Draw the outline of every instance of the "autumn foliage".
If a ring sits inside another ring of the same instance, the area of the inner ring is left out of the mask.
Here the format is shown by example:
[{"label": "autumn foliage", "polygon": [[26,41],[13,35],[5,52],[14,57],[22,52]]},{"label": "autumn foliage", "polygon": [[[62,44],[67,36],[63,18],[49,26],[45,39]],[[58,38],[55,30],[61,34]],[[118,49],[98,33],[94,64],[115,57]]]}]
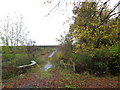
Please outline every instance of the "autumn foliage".
[{"label": "autumn foliage", "polygon": [[[65,43],[61,45],[62,46],[60,47],[65,49],[61,51],[61,49],[59,52],[62,58],[62,59],[66,64],[71,61],[72,63],[71,64],[75,63],[75,67],[77,72],[80,73],[87,71],[92,74],[96,75],[97,76],[101,76],[110,74],[115,75],[120,74],[120,53],[118,50],[119,44],[120,46],[119,37],[118,24],[120,23],[120,19],[118,18],[112,17],[111,12],[114,10],[108,9],[106,4],[102,7],[95,2],[83,2],[83,3],[74,7],[73,12],[74,16],[73,17],[74,23],[70,25],[70,28],[68,33],[65,37],[64,41]],[[66,52],[66,54],[63,54],[63,52]],[[67,56],[69,56],[69,58],[66,59]],[[71,51],[69,50],[68,52],[68,49],[71,49]],[[100,9],[103,8],[105,9]]]}]

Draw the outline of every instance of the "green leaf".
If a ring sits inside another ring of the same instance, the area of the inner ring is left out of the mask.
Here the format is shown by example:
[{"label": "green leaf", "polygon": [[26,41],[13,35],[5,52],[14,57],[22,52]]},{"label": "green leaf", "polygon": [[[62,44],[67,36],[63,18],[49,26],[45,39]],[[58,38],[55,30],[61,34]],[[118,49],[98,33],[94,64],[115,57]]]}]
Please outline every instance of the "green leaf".
[{"label": "green leaf", "polygon": [[65,85],[66,88],[72,88],[68,85]]}]

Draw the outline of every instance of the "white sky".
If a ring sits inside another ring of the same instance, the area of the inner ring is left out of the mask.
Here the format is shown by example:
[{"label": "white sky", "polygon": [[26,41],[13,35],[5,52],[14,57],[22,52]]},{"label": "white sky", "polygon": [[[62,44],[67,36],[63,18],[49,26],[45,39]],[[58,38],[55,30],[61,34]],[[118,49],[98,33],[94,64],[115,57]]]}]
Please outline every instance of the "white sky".
[{"label": "white sky", "polygon": [[[64,26],[62,24],[66,19],[67,21],[67,15],[63,15],[62,14],[60,10],[57,10],[56,13],[49,17],[45,17],[46,14],[51,10],[53,6],[51,5],[46,5],[42,4],[43,2],[48,0],[0,0],[0,19],[4,20],[8,14],[11,17],[18,16],[18,18],[21,14],[23,16],[25,25],[30,32],[29,34],[29,38],[36,41],[36,45],[56,45],[60,43],[56,40],[56,38],[60,38],[61,33],[63,36],[65,31],[66,33],[69,29],[69,27],[68,25]],[[120,0],[111,0],[110,6],[112,7]],[[69,6],[68,13],[69,13],[68,15],[71,16],[72,14],[71,15],[72,6]],[[53,0],[57,2],[59,0]],[[102,0],[105,1],[107,0]]]}]

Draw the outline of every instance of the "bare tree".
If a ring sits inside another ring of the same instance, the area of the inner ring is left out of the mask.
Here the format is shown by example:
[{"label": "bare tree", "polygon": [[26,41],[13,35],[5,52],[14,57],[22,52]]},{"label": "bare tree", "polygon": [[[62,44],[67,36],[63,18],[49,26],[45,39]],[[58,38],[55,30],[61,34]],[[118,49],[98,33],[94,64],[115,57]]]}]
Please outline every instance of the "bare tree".
[{"label": "bare tree", "polygon": [[0,28],[0,37],[2,40],[2,44],[6,46],[17,46],[21,45],[24,46],[28,45],[28,43],[32,45],[33,43],[32,42],[36,43],[34,41],[27,39],[27,36],[29,32],[27,31],[23,21],[23,17],[21,15],[20,18],[16,18],[15,20],[9,18],[11,17],[7,16],[7,18],[3,21],[1,21]]}]

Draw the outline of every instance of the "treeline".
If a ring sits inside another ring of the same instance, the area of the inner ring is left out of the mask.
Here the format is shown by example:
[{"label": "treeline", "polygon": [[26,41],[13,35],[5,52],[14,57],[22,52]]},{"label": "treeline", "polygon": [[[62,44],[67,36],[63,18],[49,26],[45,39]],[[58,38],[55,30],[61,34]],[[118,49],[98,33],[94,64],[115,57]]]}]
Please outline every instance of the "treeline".
[{"label": "treeline", "polygon": [[115,5],[113,9],[108,9],[108,5],[107,7],[108,2],[106,2],[103,4],[99,4],[95,2],[83,2],[74,7],[73,12],[74,15],[72,19],[74,20],[74,23],[70,25],[70,28],[68,34],[60,40],[62,43],[57,53],[58,60],[59,58],[58,64],[64,67],[71,67],[73,71],[77,72],[78,73],[89,72],[89,73],[97,76],[112,75],[116,75],[120,74],[120,52],[118,49],[118,48],[120,45],[120,32],[118,31],[120,24],[120,22],[119,13],[114,13],[115,10],[120,3],[119,1],[116,5]]}]

